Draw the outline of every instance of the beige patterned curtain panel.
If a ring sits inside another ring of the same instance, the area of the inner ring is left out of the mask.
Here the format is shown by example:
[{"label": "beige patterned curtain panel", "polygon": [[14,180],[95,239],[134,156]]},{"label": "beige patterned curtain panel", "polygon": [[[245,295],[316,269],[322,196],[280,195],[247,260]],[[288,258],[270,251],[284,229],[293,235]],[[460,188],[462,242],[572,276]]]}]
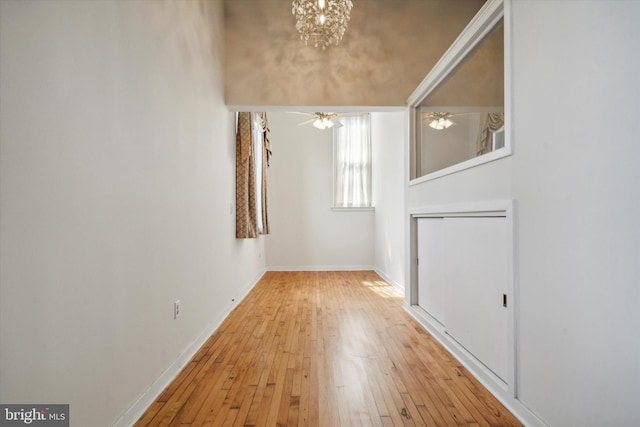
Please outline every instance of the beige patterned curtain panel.
[{"label": "beige patterned curtain panel", "polygon": [[261,126],[262,134],[262,157],[261,155],[262,166],[261,170],[262,174],[262,182],[261,189],[262,195],[261,199],[262,207],[261,211],[262,219],[262,230],[260,230],[260,234],[270,234],[270,230],[267,212],[267,170],[269,166],[269,163],[272,152],[269,137],[269,127],[266,112],[262,112],[260,113],[256,113]]},{"label": "beige patterned curtain panel", "polygon": [[[268,135],[269,131],[266,113],[239,112],[236,136],[236,238],[254,238],[261,234],[269,234],[269,227],[267,209],[267,170],[271,153]],[[261,170],[261,180],[256,182],[256,169]],[[258,145],[254,139],[257,133],[262,136]],[[255,132],[254,126],[260,126],[260,132]],[[256,145],[261,152],[257,156]],[[261,167],[256,166],[258,160]],[[259,185],[260,193],[256,192]],[[260,220],[257,218],[260,210]],[[259,202],[261,209],[257,209]]]},{"label": "beige patterned curtain panel", "polygon": [[504,113],[486,113],[481,116],[480,129],[476,147],[478,156],[492,151],[492,134],[504,126]]}]

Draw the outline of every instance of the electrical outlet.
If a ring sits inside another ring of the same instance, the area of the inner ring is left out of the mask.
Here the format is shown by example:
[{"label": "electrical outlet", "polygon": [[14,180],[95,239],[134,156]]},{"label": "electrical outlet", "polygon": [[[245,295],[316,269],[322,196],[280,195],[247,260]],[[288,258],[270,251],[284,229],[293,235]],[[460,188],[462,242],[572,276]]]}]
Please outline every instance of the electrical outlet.
[{"label": "electrical outlet", "polygon": [[179,316],[180,318],[181,310],[181,304],[180,300],[176,300],[174,303],[174,319],[177,319]]}]

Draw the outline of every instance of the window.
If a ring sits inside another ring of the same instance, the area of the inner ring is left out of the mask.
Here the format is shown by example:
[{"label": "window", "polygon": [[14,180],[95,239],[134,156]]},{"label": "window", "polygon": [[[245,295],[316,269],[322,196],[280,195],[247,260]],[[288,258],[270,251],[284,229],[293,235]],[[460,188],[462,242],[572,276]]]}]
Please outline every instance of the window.
[{"label": "window", "polygon": [[343,126],[334,127],[334,208],[368,208],[372,206],[371,195],[371,142],[369,113],[357,116],[339,117]]},{"label": "window", "polygon": [[264,229],[263,224],[263,202],[262,198],[263,194],[263,190],[262,186],[263,182],[263,155],[264,131],[261,117],[259,113],[251,113],[252,122],[252,135],[254,160],[254,174],[255,184],[256,206],[256,212],[257,228],[258,234],[262,234]]}]

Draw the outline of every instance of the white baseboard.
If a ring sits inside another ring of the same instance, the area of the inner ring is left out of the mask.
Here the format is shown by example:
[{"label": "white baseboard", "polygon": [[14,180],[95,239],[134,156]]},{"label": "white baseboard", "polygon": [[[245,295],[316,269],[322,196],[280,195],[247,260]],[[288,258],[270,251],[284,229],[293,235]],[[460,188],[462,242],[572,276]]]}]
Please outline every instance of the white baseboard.
[{"label": "white baseboard", "polygon": [[373,266],[369,265],[356,265],[346,266],[342,265],[338,266],[334,265],[315,265],[311,266],[267,266],[267,271],[369,271],[374,270]]},{"label": "white baseboard", "polygon": [[408,314],[415,320],[455,358],[495,397],[517,418],[526,426],[531,427],[544,427],[548,425],[537,416],[516,397],[509,395],[505,387],[499,382],[495,380],[494,375],[479,362],[469,353],[446,334],[443,327],[431,319],[429,315],[414,306],[409,305],[405,302],[403,307]]},{"label": "white baseboard", "polygon": [[226,309],[210,323],[206,327],[202,333],[191,343],[187,347],[179,356],[139,397],[120,417],[112,427],[130,427],[138,420],[182,370],[191,360],[202,346],[211,336],[239,303],[243,300],[258,282],[264,274],[264,270],[250,282],[241,290],[236,301],[228,305]]},{"label": "white baseboard", "polygon": [[405,288],[403,284],[397,282],[392,279],[385,273],[377,268],[374,268],[374,271],[380,276],[389,284],[399,292],[403,294],[403,296],[405,292]]}]

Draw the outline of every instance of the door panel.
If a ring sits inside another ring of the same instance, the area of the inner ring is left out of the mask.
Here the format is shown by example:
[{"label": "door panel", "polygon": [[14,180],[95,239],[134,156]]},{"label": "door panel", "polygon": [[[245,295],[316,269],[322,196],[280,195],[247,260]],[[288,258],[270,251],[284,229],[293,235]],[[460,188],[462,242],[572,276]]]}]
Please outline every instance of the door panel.
[{"label": "door panel", "polygon": [[445,292],[444,268],[445,255],[443,251],[445,242],[444,233],[444,218],[418,218],[417,222],[418,236],[418,305],[426,311],[441,324],[445,326],[445,302],[444,304]]},{"label": "door panel", "polygon": [[445,303],[446,322],[446,332],[464,347],[500,378],[507,382],[508,328],[508,311],[503,305],[503,296],[507,291],[508,234],[506,219],[490,217],[458,218],[453,217],[444,219],[445,258],[443,267],[446,272]]}]

